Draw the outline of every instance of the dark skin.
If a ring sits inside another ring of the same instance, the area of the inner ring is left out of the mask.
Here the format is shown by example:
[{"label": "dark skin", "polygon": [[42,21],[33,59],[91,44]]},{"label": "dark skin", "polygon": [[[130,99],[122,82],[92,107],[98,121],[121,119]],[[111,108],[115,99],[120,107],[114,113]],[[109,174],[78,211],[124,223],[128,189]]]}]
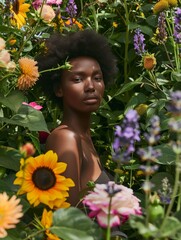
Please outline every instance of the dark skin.
[{"label": "dark skin", "polygon": [[88,181],[95,181],[101,173],[101,170],[99,162],[99,158],[92,142],[90,131],[90,119],[91,113],[95,111],[99,108],[105,89],[102,72],[99,63],[94,59],[87,57],[79,57],[69,60],[72,67],[70,70],[64,70],[60,82],[60,86],[55,91],[56,96],[63,98],[63,118],[61,124],[50,135],[47,140],[46,147],[47,150],[52,150],[58,154],[59,161],[67,163],[67,168],[64,176],[71,178],[76,186],[70,189],[68,202],[70,202],[72,206],[77,206],[80,199],[79,193],[86,188]]}]

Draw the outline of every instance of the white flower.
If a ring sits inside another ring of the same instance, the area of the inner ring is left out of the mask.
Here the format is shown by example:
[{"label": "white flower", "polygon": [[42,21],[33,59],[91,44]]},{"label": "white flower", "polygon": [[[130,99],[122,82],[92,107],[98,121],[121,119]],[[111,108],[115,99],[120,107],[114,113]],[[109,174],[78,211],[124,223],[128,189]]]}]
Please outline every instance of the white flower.
[{"label": "white flower", "polygon": [[8,51],[4,49],[0,51],[0,67],[6,68],[8,63],[9,63],[11,59],[10,60],[10,55]]},{"label": "white flower", "polygon": [[4,39],[0,37],[0,50],[3,50],[5,47],[6,43]]}]

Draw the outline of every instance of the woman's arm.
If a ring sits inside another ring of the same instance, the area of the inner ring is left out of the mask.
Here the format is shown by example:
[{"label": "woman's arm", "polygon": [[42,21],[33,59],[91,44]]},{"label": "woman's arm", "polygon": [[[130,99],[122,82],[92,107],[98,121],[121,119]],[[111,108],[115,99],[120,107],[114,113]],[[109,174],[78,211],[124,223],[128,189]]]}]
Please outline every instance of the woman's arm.
[{"label": "woman's arm", "polygon": [[67,201],[73,206],[76,206],[80,199],[79,198],[79,193],[81,189],[81,183],[80,174],[82,157],[81,144],[79,137],[77,137],[75,133],[67,129],[55,129],[49,136],[47,140],[46,146],[46,150],[52,150],[57,153],[59,161],[67,163],[67,168],[65,172],[63,174],[65,177],[70,178],[74,181],[76,187],[72,187],[69,192],[69,197]]}]

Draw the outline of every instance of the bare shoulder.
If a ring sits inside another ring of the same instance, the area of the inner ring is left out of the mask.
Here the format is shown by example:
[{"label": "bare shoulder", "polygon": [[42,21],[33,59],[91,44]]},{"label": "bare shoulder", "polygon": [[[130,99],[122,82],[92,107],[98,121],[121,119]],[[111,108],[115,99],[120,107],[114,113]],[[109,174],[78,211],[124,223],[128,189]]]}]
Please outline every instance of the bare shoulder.
[{"label": "bare shoulder", "polygon": [[79,147],[80,147],[81,139],[80,141],[80,136],[70,129],[68,128],[63,128],[57,127],[59,128],[54,129],[51,133],[47,139],[46,146],[46,148],[47,150],[52,149],[50,150],[64,149],[64,151],[70,150],[75,148],[76,146]]}]

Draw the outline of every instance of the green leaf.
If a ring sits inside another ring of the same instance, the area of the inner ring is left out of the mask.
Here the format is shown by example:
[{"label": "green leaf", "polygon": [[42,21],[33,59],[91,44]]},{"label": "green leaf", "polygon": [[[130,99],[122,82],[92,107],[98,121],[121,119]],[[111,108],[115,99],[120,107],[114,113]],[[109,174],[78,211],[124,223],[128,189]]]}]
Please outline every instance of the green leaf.
[{"label": "green leaf", "polygon": [[49,132],[43,115],[42,112],[35,109],[27,105],[21,105],[21,106],[18,111],[17,114],[13,115],[11,119],[3,118],[0,117],[0,120],[3,122],[10,124],[22,126],[27,128],[31,131],[42,131]]},{"label": "green leaf", "polygon": [[174,217],[168,217],[166,220],[166,221],[163,228],[162,233],[160,233],[160,236],[163,237],[173,237],[175,233],[176,235],[177,231],[181,229],[181,222],[177,219]]},{"label": "green leaf", "polygon": [[142,103],[145,103],[147,100],[147,96],[144,94],[140,92],[141,93],[135,93],[133,97],[131,97],[131,98],[127,104],[126,107],[126,112],[128,109],[132,109],[138,105]]},{"label": "green leaf", "polygon": [[19,152],[19,151],[13,148],[8,147],[4,146],[0,146],[0,166],[4,167],[8,169],[15,170],[13,171],[18,171],[20,166],[20,160],[22,156]]},{"label": "green leaf", "polygon": [[80,210],[76,208],[72,207],[71,207],[67,209],[59,209],[54,212],[53,217],[53,225],[50,230],[51,232],[64,239],[65,240],[97,240],[101,239],[102,232],[101,230],[96,223],[95,223],[90,219]]},{"label": "green leaf", "polygon": [[12,111],[16,113],[22,104],[22,102],[26,101],[27,98],[19,91],[17,89],[16,91],[12,91],[7,97],[5,97],[2,95],[0,95],[0,102],[5,106],[11,109]]},{"label": "green leaf", "polygon": [[171,71],[171,80],[174,81],[180,82],[181,80],[181,73],[173,71],[172,73]]},{"label": "green leaf", "polygon": [[141,84],[143,82],[139,79],[135,80],[137,81],[133,81],[126,84],[118,90],[115,94],[115,96],[117,96],[132,89],[136,86]]},{"label": "green leaf", "polygon": [[153,148],[156,149],[160,149],[162,154],[159,158],[158,156],[158,162],[159,164],[170,165],[174,165],[175,163],[176,155],[173,150],[171,146],[167,144],[161,144],[163,145],[158,145]]}]

